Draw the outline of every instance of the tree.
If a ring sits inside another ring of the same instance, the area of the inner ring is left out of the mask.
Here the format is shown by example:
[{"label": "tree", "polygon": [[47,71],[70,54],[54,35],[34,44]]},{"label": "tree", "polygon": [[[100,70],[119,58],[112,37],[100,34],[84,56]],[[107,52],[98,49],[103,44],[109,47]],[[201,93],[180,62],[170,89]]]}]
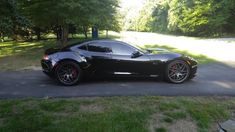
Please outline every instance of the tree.
[{"label": "tree", "polygon": [[76,13],[82,6],[79,2],[78,0],[49,0],[51,1],[45,0],[24,0],[23,4],[24,10],[25,15],[33,22],[34,26],[41,28],[41,27],[46,28],[50,27],[55,31],[57,35],[58,43],[62,46],[66,44],[67,42],[69,30],[69,24],[73,24],[74,20],[78,17],[79,17]]},{"label": "tree", "polygon": [[[110,14],[115,15],[116,8],[118,4],[117,0],[49,0],[51,1],[45,0],[23,0],[23,11],[26,16],[32,21],[33,25],[39,29],[44,28],[48,29],[50,27],[56,33],[58,41],[62,46],[66,44],[68,38],[69,30],[70,25],[73,25],[77,27],[83,26],[83,32],[87,38],[87,34],[88,28],[94,25],[103,25],[104,23],[107,25],[111,23],[106,19],[112,19],[115,17],[110,17]],[[111,22],[113,24],[115,24],[112,20]]]},{"label": "tree", "polygon": [[[141,31],[151,31],[158,32],[179,34],[195,36],[200,36],[221,35],[224,33],[230,33],[235,32],[235,25],[234,27],[235,19],[234,15],[235,9],[235,0],[205,0],[207,1],[201,0],[146,0],[146,4],[142,10],[141,10],[139,18],[135,19],[137,22],[137,29]],[[150,9],[153,8],[153,10]]]},{"label": "tree", "polygon": [[19,4],[14,0],[2,0],[4,1],[0,1],[0,37],[4,38],[4,36],[12,36],[14,40],[17,40],[19,35],[24,37],[26,33],[27,36],[27,30],[30,25],[30,22],[25,17],[20,14],[19,9]]},{"label": "tree", "polygon": [[150,29],[151,31],[156,32],[156,31],[165,33],[168,32],[168,17],[169,5],[168,1],[162,0],[157,2],[155,7],[152,13],[152,20],[150,22]]},{"label": "tree", "polygon": [[221,1],[215,0],[202,1],[200,0],[188,0],[184,1],[178,0],[171,0],[169,4],[171,11],[170,9],[169,23],[168,27],[170,31],[174,31],[178,30],[184,34],[188,35],[201,36],[217,34],[221,34],[224,30],[224,26],[228,24],[227,21],[231,14],[230,13],[231,6],[232,0],[219,0]]},{"label": "tree", "polygon": [[82,7],[79,11],[78,13],[81,17],[77,19],[76,23],[82,25],[85,36],[87,37],[87,33],[88,27],[92,27],[95,26],[99,28],[99,29],[106,30],[108,33],[108,30],[120,31],[120,19],[117,8],[118,8],[119,4],[120,3],[116,0],[88,0],[84,1],[81,1],[83,6]]},{"label": "tree", "polygon": [[118,1],[114,0],[103,0],[103,1],[100,5],[101,10],[94,16],[97,16],[101,19],[96,19],[95,23],[94,24],[98,26],[101,29],[106,30],[106,37],[108,37],[108,31],[111,30],[119,32],[121,29],[120,25],[121,17],[119,13],[118,15],[118,11],[117,9],[119,4]]}]

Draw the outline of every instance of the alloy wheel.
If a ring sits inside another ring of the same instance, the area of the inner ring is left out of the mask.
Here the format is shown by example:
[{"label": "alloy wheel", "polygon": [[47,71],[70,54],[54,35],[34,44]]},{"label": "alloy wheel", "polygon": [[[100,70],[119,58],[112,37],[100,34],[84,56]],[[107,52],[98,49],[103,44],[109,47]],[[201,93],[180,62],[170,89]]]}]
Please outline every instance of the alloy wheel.
[{"label": "alloy wheel", "polygon": [[168,69],[167,73],[168,72],[167,76],[168,74],[168,78],[171,82],[176,83],[181,83],[183,82],[188,78],[189,74],[189,67],[186,62],[180,60],[174,61],[173,62],[169,64]]},{"label": "alloy wheel", "polygon": [[63,84],[70,85],[74,84],[78,79],[79,73],[78,69],[76,69],[78,68],[72,65],[63,65],[59,67],[57,71],[57,74],[59,81],[63,83]]}]

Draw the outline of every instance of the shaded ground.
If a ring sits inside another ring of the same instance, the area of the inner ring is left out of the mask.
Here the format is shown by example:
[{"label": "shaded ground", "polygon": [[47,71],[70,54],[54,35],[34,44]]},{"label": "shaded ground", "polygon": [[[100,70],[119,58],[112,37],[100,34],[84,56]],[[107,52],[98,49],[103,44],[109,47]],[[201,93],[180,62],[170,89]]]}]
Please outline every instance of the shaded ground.
[{"label": "shaded ground", "polygon": [[203,65],[199,66],[198,75],[194,80],[179,85],[167,83],[153,79],[125,79],[112,81],[108,80],[104,80],[83,82],[76,86],[69,87],[61,86],[56,83],[52,80],[46,76],[40,71],[29,71],[1,72],[0,75],[1,80],[0,85],[0,98],[30,97],[43,97],[47,96],[56,97],[70,97],[93,96],[115,96],[122,95],[120,96],[129,95],[159,95],[180,96],[184,95],[188,96],[193,95],[193,96],[214,95],[224,95],[235,96],[235,77],[234,79],[235,71],[234,64],[227,65],[222,63],[210,63],[212,64]]}]

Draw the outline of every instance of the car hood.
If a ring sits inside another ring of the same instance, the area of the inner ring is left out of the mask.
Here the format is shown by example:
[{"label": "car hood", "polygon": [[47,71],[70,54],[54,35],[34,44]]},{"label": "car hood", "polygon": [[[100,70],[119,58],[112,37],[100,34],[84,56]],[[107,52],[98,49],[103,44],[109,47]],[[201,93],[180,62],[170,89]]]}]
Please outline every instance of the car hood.
[{"label": "car hood", "polygon": [[178,53],[168,52],[158,52],[156,53],[148,53],[148,55],[151,59],[152,60],[159,60],[164,61],[173,60],[179,58],[184,57],[184,55]]}]

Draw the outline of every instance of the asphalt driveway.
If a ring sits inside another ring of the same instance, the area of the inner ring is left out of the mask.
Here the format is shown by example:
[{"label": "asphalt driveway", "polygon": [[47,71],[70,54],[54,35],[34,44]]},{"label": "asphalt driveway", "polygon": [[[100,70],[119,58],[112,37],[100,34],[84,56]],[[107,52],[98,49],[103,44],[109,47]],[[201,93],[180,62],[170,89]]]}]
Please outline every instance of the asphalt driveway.
[{"label": "asphalt driveway", "polygon": [[129,79],[107,80],[108,79],[86,81],[76,86],[69,87],[61,86],[46,76],[40,71],[16,71],[0,72],[0,98],[8,98],[31,97],[79,97],[102,96],[121,96],[144,95],[153,95],[176,96],[208,96],[206,95],[215,96],[235,96],[235,68],[234,64],[214,63],[215,64],[201,65],[198,70],[198,76],[194,79],[183,84],[171,84],[163,82],[159,80],[146,78],[144,79],[139,79],[135,78]]}]

